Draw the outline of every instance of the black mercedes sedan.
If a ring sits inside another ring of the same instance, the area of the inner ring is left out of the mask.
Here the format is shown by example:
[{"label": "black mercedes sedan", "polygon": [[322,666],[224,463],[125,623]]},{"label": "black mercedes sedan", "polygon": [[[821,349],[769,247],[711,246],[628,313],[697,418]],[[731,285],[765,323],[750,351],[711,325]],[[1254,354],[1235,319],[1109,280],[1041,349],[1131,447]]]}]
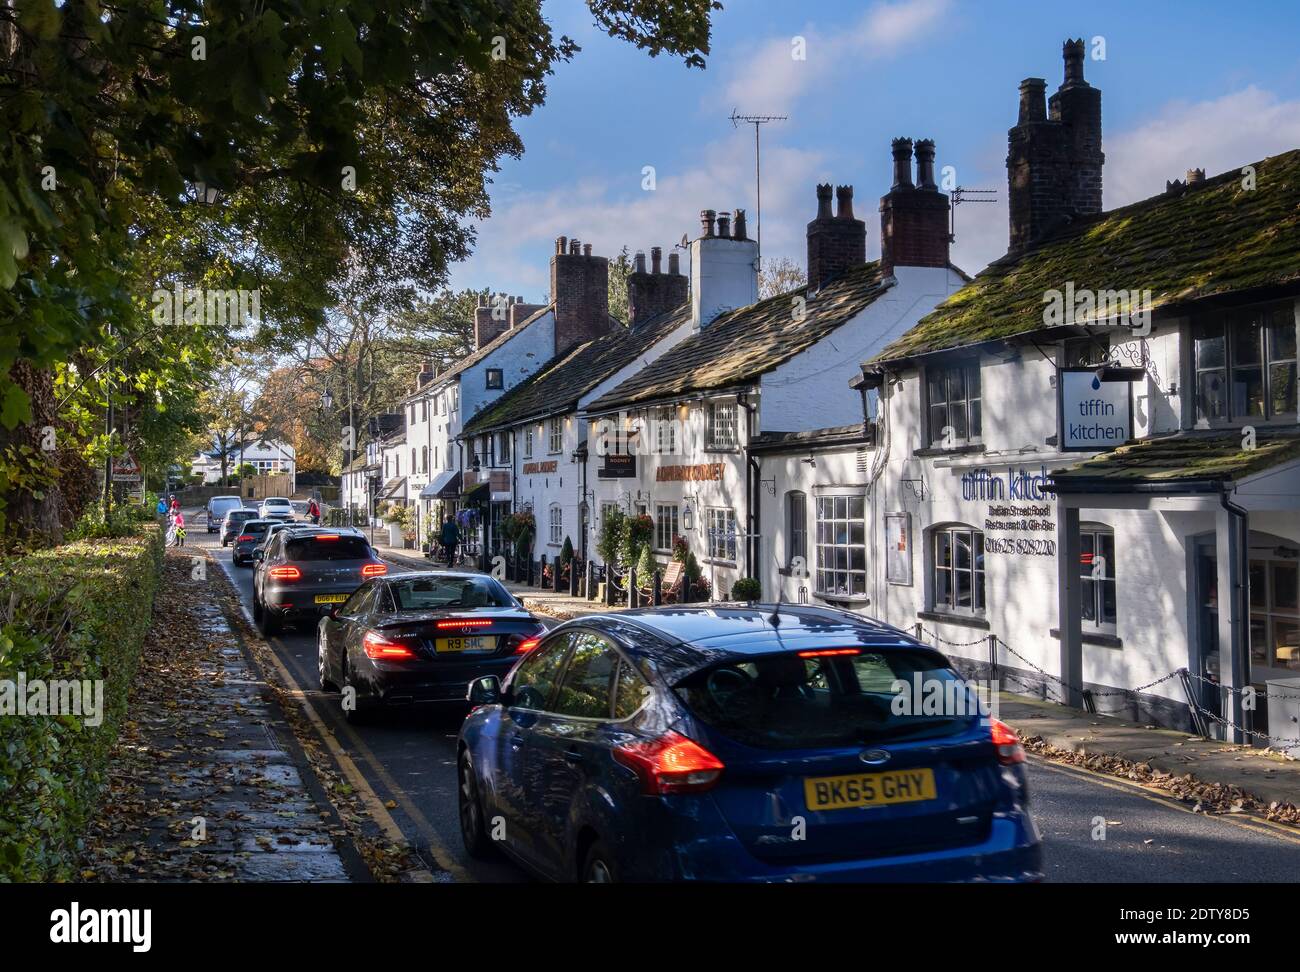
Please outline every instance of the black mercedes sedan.
[{"label": "black mercedes sedan", "polygon": [[464,706],[466,682],[486,675],[504,676],[521,657],[535,647],[547,626],[520,603],[504,586],[488,575],[433,571],[417,571],[377,577],[363,583],[336,611],[320,620],[318,628],[318,668],[322,690],[341,690],[344,715],[351,722],[363,721],[381,710],[414,703],[447,703]]}]

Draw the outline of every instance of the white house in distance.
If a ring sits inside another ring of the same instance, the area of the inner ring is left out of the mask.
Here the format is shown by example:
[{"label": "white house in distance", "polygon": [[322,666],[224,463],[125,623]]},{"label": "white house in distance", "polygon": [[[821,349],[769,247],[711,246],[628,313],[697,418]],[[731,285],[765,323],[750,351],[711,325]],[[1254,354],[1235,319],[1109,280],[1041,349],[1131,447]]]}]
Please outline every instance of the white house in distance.
[{"label": "white house in distance", "polygon": [[[276,439],[264,439],[248,438],[241,444],[234,445],[226,451],[226,472],[232,476],[241,465],[252,465],[259,474],[278,474],[288,475],[292,483],[296,483],[296,454],[294,446]],[[191,462],[191,475],[202,476],[204,485],[220,483],[222,476],[222,450],[218,447],[197,454]]]},{"label": "white house in distance", "polygon": [[[661,249],[654,247],[649,271],[643,253],[636,254],[633,272],[628,277],[628,327],[606,314],[607,332],[561,351],[539,370],[468,421],[461,437],[488,470],[507,470],[511,511],[531,510],[539,527],[532,550],[535,560],[543,554],[554,563],[567,537],[581,559],[590,548],[590,501],[594,495],[589,480],[588,428],[582,412],[587,404],[649,364],[691,333],[687,277],[679,271],[677,253],[669,256],[667,272],[663,272]],[[595,307],[607,307],[607,293],[602,296],[597,275],[590,298]],[[552,262],[552,273],[563,272],[566,258],[557,253]]]},{"label": "white house in distance", "polygon": [[[1147,723],[1201,729],[1238,741],[1282,741],[1299,736],[1279,696],[1300,694],[1300,655],[1300,428],[1297,424],[1297,315],[1300,311],[1300,237],[1292,226],[1300,198],[1300,150],[1268,158],[1209,179],[1196,169],[1148,200],[1103,212],[1100,93],[1083,79],[1083,42],[1065,45],[1065,80],[1046,106],[1042,80],[1022,82],[1018,122],[1009,132],[1010,249],[1007,255],[865,363],[855,386],[879,398],[869,440],[812,450],[797,442],[764,465],[776,473],[771,518],[801,510],[802,531],[785,529],[777,567],[805,556],[810,580],[770,572],[764,582],[816,600],[838,600],[816,575],[840,565],[839,544],[864,536],[865,589],[861,609],[933,642],[975,675],[995,669],[1011,688]],[[831,528],[819,518],[835,496]]]},{"label": "white house in distance", "polygon": [[852,214],[852,187],[839,187],[836,213],[832,214],[830,185],[817,187],[818,215],[808,226],[808,285],[757,303],[756,244],[746,236],[742,212],[733,227],[726,214],[702,213],[702,235],[691,243],[691,335],[662,357],[592,403],[593,457],[598,453],[597,436],[611,425],[627,431],[630,455],[598,458],[595,492],[601,510],[615,503],[631,514],[648,514],[654,521],[654,548],[661,562],[667,558],[675,534],[684,537],[709,577],[715,598],[724,596],[739,577],[763,577],[776,554],[780,523],[764,516],[762,498],[772,487],[771,476],[751,447],[774,436],[808,431],[824,425],[862,425],[862,404],[845,386],[860,371],[858,362],[903,333],[967,279],[948,263],[948,200],[933,184],[933,143],[918,143],[921,187],[911,184],[911,141],[895,142],[895,190],[883,201],[882,260],[866,262],[866,225]]}]

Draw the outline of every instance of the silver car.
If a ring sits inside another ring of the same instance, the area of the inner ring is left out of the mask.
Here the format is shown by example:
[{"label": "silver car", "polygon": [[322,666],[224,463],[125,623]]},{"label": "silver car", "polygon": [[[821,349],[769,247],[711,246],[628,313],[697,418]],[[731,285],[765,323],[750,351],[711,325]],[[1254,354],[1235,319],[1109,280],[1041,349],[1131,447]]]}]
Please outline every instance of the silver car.
[{"label": "silver car", "polygon": [[331,614],[366,580],[386,574],[387,568],[361,533],[353,529],[330,529],[306,526],[288,525],[277,531],[254,553],[255,563],[253,606],[254,617],[263,633],[269,635],[278,633],[286,623],[316,623],[319,618]]}]

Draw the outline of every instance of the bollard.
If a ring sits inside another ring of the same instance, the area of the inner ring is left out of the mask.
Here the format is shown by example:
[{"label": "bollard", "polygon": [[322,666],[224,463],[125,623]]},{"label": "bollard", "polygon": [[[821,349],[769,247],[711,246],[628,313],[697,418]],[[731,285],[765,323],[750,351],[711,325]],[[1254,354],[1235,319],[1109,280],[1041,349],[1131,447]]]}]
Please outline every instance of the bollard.
[{"label": "bollard", "polygon": [[569,568],[569,593],[571,597],[577,597],[579,589],[579,562],[576,557],[570,561]]},{"label": "bollard", "polygon": [[635,608],[639,606],[637,598],[636,579],[635,568],[629,567],[627,575],[627,598],[626,603],[628,608]]},{"label": "bollard", "polygon": [[589,600],[594,599],[595,595],[595,577],[596,575],[594,561],[589,559],[585,563],[585,582],[583,594]]},{"label": "bollard", "polygon": [[661,571],[657,569],[653,572],[652,581],[652,605],[656,607],[661,606],[662,602],[661,577]]}]

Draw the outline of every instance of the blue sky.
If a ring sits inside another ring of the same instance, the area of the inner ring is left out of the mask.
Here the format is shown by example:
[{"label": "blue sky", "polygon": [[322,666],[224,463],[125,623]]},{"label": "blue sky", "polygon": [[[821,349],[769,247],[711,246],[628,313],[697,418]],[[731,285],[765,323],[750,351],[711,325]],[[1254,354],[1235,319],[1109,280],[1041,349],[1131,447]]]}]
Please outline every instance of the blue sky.
[{"label": "blue sky", "polygon": [[[582,0],[549,0],[543,9],[554,27],[584,47],[571,63],[556,66],[545,107],[517,124],[527,150],[520,160],[507,160],[492,187],[493,216],[480,224],[475,256],[454,268],[451,283],[543,298],[554,236],[577,236],[601,255],[671,244],[698,230],[698,210],[745,208],[754,220],[753,129],[733,129],[728,114],[788,114],[790,119],[763,127],[763,256],[786,256],[804,264],[804,225],[815,215],[815,183],[853,184],[856,216],[868,220],[868,258],[879,255],[877,201],[889,186],[891,137],[935,138],[938,168],[954,165],[959,185],[998,190],[998,204],[959,207],[953,261],[972,274],[1006,250],[1005,133],[1015,120],[1020,79],[1046,77],[1050,94],[1062,81],[1061,42],[1068,37],[1103,38],[1105,59],[1085,61],[1086,78],[1102,90],[1105,206],[1110,208],[1152,195],[1194,165],[1212,174],[1300,145],[1300,4],[1292,0],[1235,3],[1066,2],[1013,3],[1008,0],[890,0],[886,2],[729,0],[715,18],[709,68],[688,70],[676,59],[649,56],[596,30]],[[642,189],[644,166],[655,167],[655,190]],[[795,37],[805,38],[806,60],[791,57]]]}]

